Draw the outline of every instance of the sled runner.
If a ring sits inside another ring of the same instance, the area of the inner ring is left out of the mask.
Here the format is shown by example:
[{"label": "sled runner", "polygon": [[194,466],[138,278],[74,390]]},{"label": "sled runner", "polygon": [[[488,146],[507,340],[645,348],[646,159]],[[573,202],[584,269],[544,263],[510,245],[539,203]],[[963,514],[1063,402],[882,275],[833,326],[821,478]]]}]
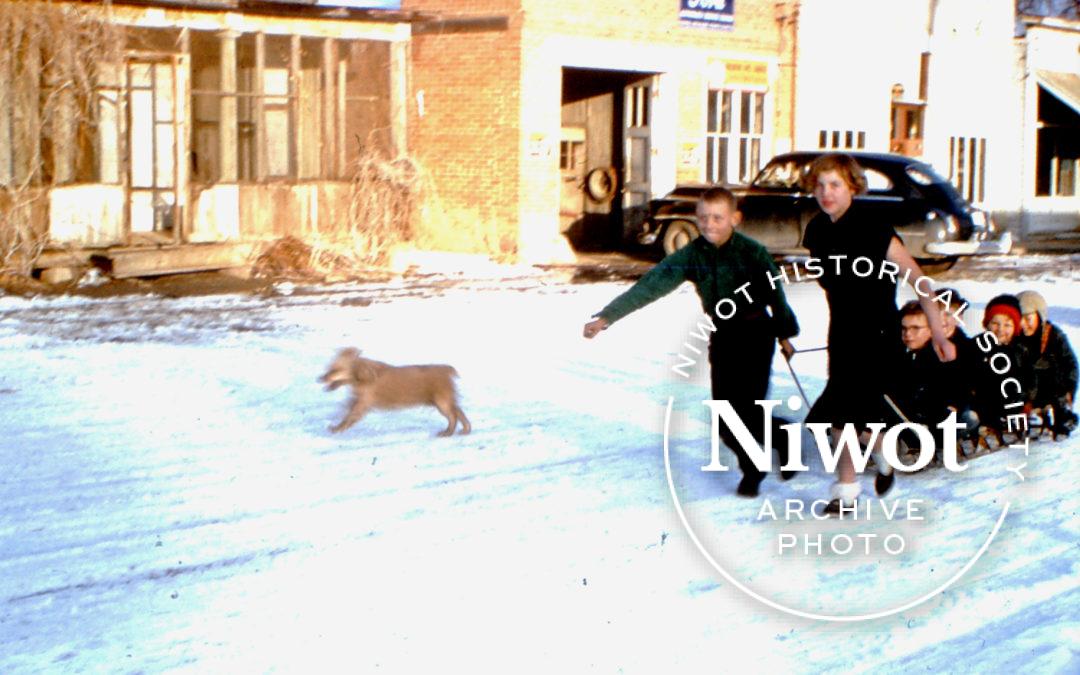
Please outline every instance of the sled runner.
[{"label": "sled runner", "polygon": [[[1059,421],[1052,405],[1032,411],[1028,416],[1028,427],[1026,431],[1007,431],[1008,426],[1003,419],[1000,428],[979,424],[977,416],[967,410],[959,417],[968,423],[968,428],[958,436],[958,453],[969,460],[1023,443],[1048,439],[1052,441],[1068,437],[1076,424],[1071,422],[1071,415],[1064,421]],[[918,437],[913,433],[900,436],[898,456],[905,464],[912,465],[919,456],[920,450],[917,442],[911,443]],[[901,421],[908,424],[916,424],[932,432],[932,426],[912,421],[889,396],[885,395],[886,402]],[[944,466],[940,448],[929,464],[915,473]]]},{"label": "sled runner", "polygon": [[[1049,441],[1054,442],[1068,437],[1072,430],[1068,424],[1057,424],[1053,406],[1032,411],[1028,417],[1028,429],[1024,432],[1012,432],[985,425],[980,425],[970,433],[962,436],[959,440],[959,449],[962,456],[969,460],[987,455],[1026,442]],[[902,437],[900,457],[905,463],[912,464],[919,454],[919,446],[910,447],[906,438]],[[919,471],[942,467],[941,456],[939,452],[928,466]]]}]

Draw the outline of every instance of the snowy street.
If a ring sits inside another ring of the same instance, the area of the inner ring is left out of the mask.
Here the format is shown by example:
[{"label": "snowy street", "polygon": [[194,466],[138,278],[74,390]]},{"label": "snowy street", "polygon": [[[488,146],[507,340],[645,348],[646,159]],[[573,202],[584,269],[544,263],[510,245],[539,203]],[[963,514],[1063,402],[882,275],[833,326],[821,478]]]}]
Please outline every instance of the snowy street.
[{"label": "snowy street", "polygon": [[[617,323],[592,341],[581,338],[582,325],[630,282],[571,283],[568,273],[548,273],[313,287],[279,283],[274,293],[176,298],[155,295],[0,299],[0,672],[626,672],[1080,672],[1080,495],[1080,437],[975,458],[959,475],[937,469],[899,478],[889,501],[923,500],[924,521],[778,522],[761,517],[762,504],[825,498],[830,481],[811,441],[803,442],[809,471],[784,484],[771,474],[756,501],[734,496],[739,472],[709,473],[708,368],[699,363],[685,379],[672,370],[702,312],[690,285]],[[339,436],[327,431],[343,414],[347,391],[326,392],[317,380],[340,347],[395,365],[445,363],[458,369],[461,405],[474,427],[470,436],[435,437],[446,421],[432,408],[373,413]],[[1080,270],[1043,261],[1030,271],[944,279],[972,302],[967,332],[978,332],[984,303],[998,293],[1035,289],[1049,300],[1051,318],[1080,348]],[[781,533],[827,539],[843,532],[904,535],[903,554],[778,551]],[[804,282],[786,289],[802,328],[796,347],[824,346],[828,311],[819,287]],[[808,351],[791,361],[811,402],[825,384],[825,353]],[[799,393],[781,357],[775,359],[771,397],[785,401]],[[675,508],[665,467],[665,420],[669,401],[671,482],[693,537]],[[879,615],[861,622],[806,617]],[[738,586],[790,611],[754,599]]]}]

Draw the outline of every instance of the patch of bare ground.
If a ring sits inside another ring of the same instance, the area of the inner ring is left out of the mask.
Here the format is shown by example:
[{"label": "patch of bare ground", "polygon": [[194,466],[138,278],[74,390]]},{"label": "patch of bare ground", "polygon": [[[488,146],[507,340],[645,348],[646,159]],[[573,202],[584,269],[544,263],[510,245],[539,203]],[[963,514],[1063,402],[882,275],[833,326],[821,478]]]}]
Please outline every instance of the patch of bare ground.
[{"label": "patch of bare ground", "polygon": [[32,278],[19,274],[0,273],[0,294],[14,295],[19,296],[28,296],[46,294],[62,294],[49,285]]},{"label": "patch of bare ground", "polygon": [[98,298],[145,294],[153,294],[169,297],[182,297],[227,294],[250,294],[273,295],[275,284],[286,281],[309,284],[320,284],[338,282],[386,282],[395,275],[391,272],[373,268],[359,268],[355,262],[343,258],[337,261],[322,251],[320,271],[312,265],[313,248],[294,237],[285,237],[270,244],[249,269],[182,273],[147,277],[116,279],[104,277],[97,283],[87,283],[85,277],[61,284],[48,284],[28,276],[16,274],[0,274],[0,294],[28,297],[69,295]]},{"label": "patch of bare ground", "polygon": [[214,271],[125,279],[107,279],[95,284],[81,284],[77,281],[64,284],[47,284],[32,278],[19,275],[0,275],[0,294],[28,297],[35,296],[58,296],[63,295],[98,298],[153,294],[169,297],[180,297],[234,293],[253,293],[266,292],[275,282],[267,279],[243,278],[223,272]]},{"label": "patch of bare ground", "polygon": [[327,283],[341,281],[360,281],[385,282],[395,275],[387,270],[372,266],[360,264],[354,259],[324,247],[314,247],[294,237],[284,237],[273,242],[256,260],[252,270],[252,278],[280,281],[292,281],[312,283]]}]

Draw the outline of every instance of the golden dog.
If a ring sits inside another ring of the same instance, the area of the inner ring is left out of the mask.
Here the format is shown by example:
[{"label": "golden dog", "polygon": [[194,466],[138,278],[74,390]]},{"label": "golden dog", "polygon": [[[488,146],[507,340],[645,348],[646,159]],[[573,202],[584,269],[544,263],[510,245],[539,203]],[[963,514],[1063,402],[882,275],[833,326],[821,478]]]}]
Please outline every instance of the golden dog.
[{"label": "golden dog", "polygon": [[451,436],[460,421],[462,435],[471,432],[471,425],[457,402],[457,394],[453,379],[457,374],[453,367],[446,365],[423,365],[398,367],[361,357],[359,350],[350,347],[341,350],[319,381],[325,383],[328,391],[346,384],[352,388],[353,396],[347,413],[340,423],[329,428],[332,433],[340,433],[355,424],[371,409],[389,409],[429,405],[434,406],[448,421],[448,427],[437,435]]}]

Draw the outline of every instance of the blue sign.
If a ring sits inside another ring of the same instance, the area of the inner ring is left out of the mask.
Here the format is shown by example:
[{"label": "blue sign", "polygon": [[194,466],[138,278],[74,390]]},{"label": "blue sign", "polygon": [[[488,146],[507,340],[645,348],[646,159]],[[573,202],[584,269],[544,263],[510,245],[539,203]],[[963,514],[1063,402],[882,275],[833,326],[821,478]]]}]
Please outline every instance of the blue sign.
[{"label": "blue sign", "polygon": [[681,23],[694,26],[716,28],[732,28],[734,23],[734,8],[735,0],[680,0],[679,18]]}]

